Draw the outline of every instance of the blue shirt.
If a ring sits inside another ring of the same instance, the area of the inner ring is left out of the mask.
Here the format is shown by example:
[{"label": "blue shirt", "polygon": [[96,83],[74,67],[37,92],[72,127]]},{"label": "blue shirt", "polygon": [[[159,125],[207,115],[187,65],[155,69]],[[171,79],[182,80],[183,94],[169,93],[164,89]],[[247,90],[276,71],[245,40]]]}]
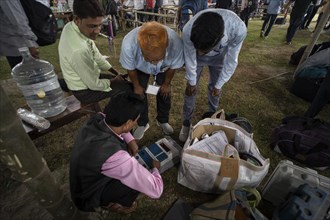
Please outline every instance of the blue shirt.
[{"label": "blue shirt", "polygon": [[270,0],[269,4],[267,8],[267,14],[279,14],[282,6],[283,6],[284,2],[284,0]]},{"label": "blue shirt", "polygon": [[183,35],[184,53],[185,64],[186,72],[186,78],[189,84],[193,86],[196,85],[197,77],[197,61],[196,50],[193,43],[190,39],[191,34],[191,30],[194,22],[201,14],[208,12],[213,12],[217,13],[221,15],[224,21],[224,36],[216,46],[209,53],[203,56],[215,56],[221,54],[224,56],[223,67],[218,79],[214,88],[221,89],[224,84],[228,81],[234,72],[237,66],[238,62],[238,57],[243,41],[246,37],[247,31],[246,27],[243,21],[233,12],[228,10],[222,9],[206,9],[196,14],[184,27],[182,34]]},{"label": "blue shirt", "polygon": [[128,33],[123,39],[120,57],[120,62],[123,68],[129,70],[133,70],[137,69],[147,74],[156,75],[161,72],[164,72],[168,69],[177,69],[183,66],[184,62],[183,55],[183,46],[182,41],[179,37],[176,32],[171,29],[167,27],[166,28],[168,36],[168,45],[166,50],[166,54],[164,60],[160,62],[155,65],[145,61],[140,48],[137,41],[137,35],[140,28],[139,26]]}]

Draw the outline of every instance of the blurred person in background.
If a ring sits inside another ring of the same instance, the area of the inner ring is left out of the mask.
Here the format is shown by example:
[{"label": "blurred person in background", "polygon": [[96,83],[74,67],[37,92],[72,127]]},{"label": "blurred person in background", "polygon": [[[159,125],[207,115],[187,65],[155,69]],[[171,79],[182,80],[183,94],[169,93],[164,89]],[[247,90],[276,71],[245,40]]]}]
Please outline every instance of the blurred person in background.
[{"label": "blurred person in background", "polygon": [[11,68],[15,67],[19,63],[23,60],[18,50],[19,48],[24,47],[28,47],[31,54],[34,58],[39,58],[39,53],[37,41],[37,36],[34,34],[29,25],[29,21],[21,4],[19,0],[1,0],[0,3],[0,56],[6,56],[8,62]]}]

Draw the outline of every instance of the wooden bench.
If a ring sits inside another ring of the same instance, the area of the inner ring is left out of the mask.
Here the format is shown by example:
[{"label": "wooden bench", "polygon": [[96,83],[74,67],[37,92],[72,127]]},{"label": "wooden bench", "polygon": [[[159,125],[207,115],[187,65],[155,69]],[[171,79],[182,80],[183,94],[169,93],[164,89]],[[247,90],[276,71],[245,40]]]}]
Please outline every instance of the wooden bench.
[{"label": "wooden bench", "polygon": [[[39,130],[31,125],[28,124],[24,122],[22,122],[25,130],[32,140],[42,136],[63,126],[82,117],[86,115],[94,114],[101,111],[101,109],[98,102],[84,105],[81,104],[79,100],[77,100],[73,95],[69,95],[71,96],[66,97],[67,103],[67,107],[65,111],[58,115],[53,117],[47,118],[47,120],[49,120],[51,124],[49,128],[45,130]],[[22,107],[28,109],[30,109],[26,106]]]}]

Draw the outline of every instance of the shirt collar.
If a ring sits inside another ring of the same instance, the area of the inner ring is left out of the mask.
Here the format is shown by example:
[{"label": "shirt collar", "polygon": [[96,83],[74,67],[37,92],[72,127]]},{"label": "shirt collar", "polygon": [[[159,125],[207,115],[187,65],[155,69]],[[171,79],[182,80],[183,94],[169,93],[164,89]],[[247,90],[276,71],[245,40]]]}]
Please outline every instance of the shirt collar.
[{"label": "shirt collar", "polygon": [[74,31],[78,33],[77,34],[84,40],[87,41],[91,41],[91,39],[90,39],[80,32],[79,28],[78,27],[74,21],[71,21],[71,25],[72,25]]}]

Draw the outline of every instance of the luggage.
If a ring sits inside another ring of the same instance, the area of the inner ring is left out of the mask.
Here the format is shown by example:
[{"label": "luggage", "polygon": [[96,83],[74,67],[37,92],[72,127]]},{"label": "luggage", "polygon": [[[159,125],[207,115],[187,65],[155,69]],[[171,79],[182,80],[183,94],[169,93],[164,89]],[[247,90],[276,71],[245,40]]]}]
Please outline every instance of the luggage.
[{"label": "luggage", "polygon": [[290,116],[283,119],[281,125],[274,129],[271,138],[271,146],[274,150],[283,154],[300,162],[310,166],[315,167],[322,169],[330,167],[330,125],[318,119],[309,118],[300,116]]},{"label": "luggage", "polygon": [[184,145],[178,176],[178,183],[191,189],[197,191],[209,193],[221,193],[226,190],[237,189],[245,187],[257,187],[268,172],[269,164],[269,159],[264,159],[260,153],[255,143],[252,138],[252,135],[236,124],[222,119],[206,118],[197,123],[191,130],[188,138]]},{"label": "luggage", "polygon": [[[330,197],[329,193],[330,191],[330,178],[321,175],[316,171],[309,168],[305,168],[295,165],[291,161],[285,160],[281,160],[262,188],[261,193],[263,199],[272,203],[277,209],[273,216],[273,220],[284,219],[283,216],[287,219],[304,219],[302,218],[298,218],[299,213],[297,211],[306,210],[306,213],[310,213],[309,219],[313,220],[316,219],[323,219],[324,213],[328,212]],[[293,205],[295,203],[298,205],[293,209],[284,209],[291,206],[289,204],[285,204],[290,198],[291,196]],[[322,192],[318,195],[325,195],[325,196],[319,199],[315,198],[316,194],[311,194],[308,192],[318,192],[318,191]],[[311,203],[304,199],[308,193],[310,198],[315,197],[309,201],[314,201]],[[292,218],[292,213],[296,213],[296,218]],[[301,198],[297,197],[297,192],[300,192]],[[301,201],[297,204],[297,200],[303,200],[304,202]],[[308,183],[308,187],[303,185]],[[327,195],[322,193],[326,191]],[[297,189],[303,187],[299,190]]]}]

